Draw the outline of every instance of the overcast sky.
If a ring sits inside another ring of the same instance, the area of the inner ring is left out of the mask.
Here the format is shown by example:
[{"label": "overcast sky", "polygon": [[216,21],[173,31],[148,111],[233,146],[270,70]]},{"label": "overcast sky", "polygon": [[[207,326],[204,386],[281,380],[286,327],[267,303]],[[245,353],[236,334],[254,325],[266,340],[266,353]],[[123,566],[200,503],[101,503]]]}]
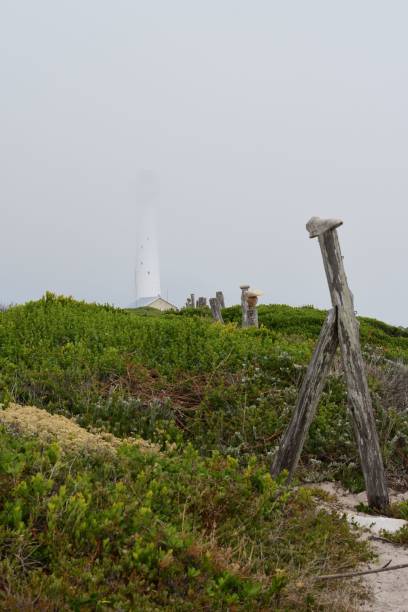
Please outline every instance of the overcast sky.
[{"label": "overcast sky", "polygon": [[339,231],[348,276],[358,312],[408,327],[408,205],[408,3],[403,0],[65,0],[0,0],[0,302],[20,302],[40,297],[47,289],[86,300],[126,305],[134,300],[134,271],[138,217],[137,176],[141,169],[154,173],[160,185],[159,210],[162,294],[181,304],[189,292],[208,296],[223,288],[229,304],[239,301],[239,284],[246,282],[266,292],[262,301],[328,307],[330,301],[317,241],[309,239],[304,225],[312,215],[341,217],[345,224]]}]

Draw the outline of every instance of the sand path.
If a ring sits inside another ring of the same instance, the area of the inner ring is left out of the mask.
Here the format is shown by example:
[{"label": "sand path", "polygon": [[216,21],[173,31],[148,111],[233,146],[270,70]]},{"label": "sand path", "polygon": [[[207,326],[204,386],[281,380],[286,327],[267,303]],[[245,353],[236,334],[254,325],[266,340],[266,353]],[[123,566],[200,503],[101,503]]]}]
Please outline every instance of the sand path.
[{"label": "sand path", "polygon": [[[364,537],[372,538],[372,545],[379,558],[367,569],[374,569],[382,567],[391,561],[391,565],[396,565],[408,563],[408,548],[395,545],[376,539],[384,523],[390,531],[398,528],[405,522],[389,519],[389,524],[380,520],[375,525],[370,525],[371,520],[375,521],[375,517],[368,517],[355,511],[356,505],[362,502],[367,503],[366,494],[362,493],[355,495],[348,492],[332,483],[323,483],[318,486],[336,496],[337,500],[334,505],[340,511],[346,513],[350,520],[367,527]],[[408,568],[366,576],[363,579],[372,595],[371,600],[361,605],[358,609],[362,612],[408,612]],[[408,499],[408,493],[403,494],[391,493],[391,501],[400,501]]]}]

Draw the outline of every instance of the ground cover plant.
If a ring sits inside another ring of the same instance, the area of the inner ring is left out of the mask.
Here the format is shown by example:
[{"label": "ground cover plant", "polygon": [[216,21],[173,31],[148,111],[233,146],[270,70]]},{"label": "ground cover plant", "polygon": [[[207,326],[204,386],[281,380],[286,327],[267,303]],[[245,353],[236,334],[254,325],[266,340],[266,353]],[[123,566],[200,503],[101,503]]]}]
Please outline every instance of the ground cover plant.
[{"label": "ground cover plant", "polygon": [[180,452],[174,449],[159,454],[142,452],[138,446],[124,444],[108,462],[104,451],[99,458],[85,448],[81,454],[62,453],[57,441],[46,445],[36,438],[25,438],[3,428],[0,433],[0,607],[9,610],[39,609],[44,610],[164,610],[317,609],[328,594],[314,582],[315,574],[322,570],[353,566],[370,557],[365,544],[356,542],[344,518],[319,508],[314,490],[290,489],[272,480],[267,470],[253,459],[243,471],[236,460],[216,454],[204,460],[190,444]]},{"label": "ground cover plant", "polygon": [[[26,436],[6,424],[1,434],[0,465],[1,594],[11,609],[38,596],[44,609],[188,609],[228,610],[241,609],[324,609],[334,597],[331,585],[316,587],[311,576],[352,567],[368,555],[341,518],[322,509],[318,494],[301,488],[286,488],[268,477],[270,458],[293,410],[299,386],[326,313],[310,307],[298,308],[276,305],[260,307],[260,329],[239,329],[240,308],[224,309],[225,326],[213,323],[207,309],[166,314],[122,310],[47,294],[40,300],[0,312],[0,401],[6,411],[11,402],[30,405],[70,418],[97,435],[111,434],[125,443],[109,463],[79,452],[70,459],[61,450],[61,444]],[[360,319],[363,347],[388,478],[395,485],[405,486],[408,448],[407,383],[408,332],[371,319]],[[337,478],[354,490],[361,490],[363,483],[347,413],[345,389],[340,368],[335,366],[327,384],[303,454],[298,476],[300,482]],[[140,437],[158,446],[159,454],[147,456],[124,439]],[[336,609],[350,609],[350,602],[342,588]]]},{"label": "ground cover plant", "polygon": [[[309,307],[297,308],[276,305],[260,307],[261,329],[244,331],[237,326],[239,307],[225,309],[224,318],[232,321],[224,326],[213,325],[210,318],[189,316],[189,309],[181,315],[169,314],[151,316],[104,306],[91,305],[47,294],[42,300],[11,308],[0,315],[0,401],[34,405],[77,418],[81,425],[100,427],[119,436],[138,435],[154,442],[192,443],[204,455],[215,449],[244,461],[254,453],[268,462],[293,409],[299,386],[326,313]],[[408,332],[370,319],[361,319],[363,345],[382,447],[391,483],[404,485],[406,477],[408,437],[408,377],[406,368],[394,364],[408,360]],[[302,458],[313,478],[332,476],[357,490],[363,485],[351,429],[347,416],[346,395],[340,368],[335,368],[328,382]]]}]

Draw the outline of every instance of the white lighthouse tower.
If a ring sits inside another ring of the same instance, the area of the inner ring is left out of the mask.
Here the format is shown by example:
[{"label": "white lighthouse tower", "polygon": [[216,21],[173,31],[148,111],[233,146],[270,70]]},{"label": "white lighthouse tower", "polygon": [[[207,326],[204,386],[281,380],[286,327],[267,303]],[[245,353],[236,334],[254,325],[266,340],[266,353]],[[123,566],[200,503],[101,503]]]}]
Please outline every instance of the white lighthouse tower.
[{"label": "white lighthouse tower", "polygon": [[162,310],[177,310],[177,307],[161,297],[160,266],[157,227],[157,214],[156,203],[158,196],[157,183],[153,174],[144,172],[139,175],[138,194],[139,221],[137,231],[137,247],[135,273],[136,302],[132,306],[133,308],[150,307]]},{"label": "white lighthouse tower", "polygon": [[145,300],[152,300],[160,296],[161,292],[160,277],[159,254],[157,231],[156,210],[153,204],[145,204],[141,210],[135,273],[136,297],[136,301]]}]

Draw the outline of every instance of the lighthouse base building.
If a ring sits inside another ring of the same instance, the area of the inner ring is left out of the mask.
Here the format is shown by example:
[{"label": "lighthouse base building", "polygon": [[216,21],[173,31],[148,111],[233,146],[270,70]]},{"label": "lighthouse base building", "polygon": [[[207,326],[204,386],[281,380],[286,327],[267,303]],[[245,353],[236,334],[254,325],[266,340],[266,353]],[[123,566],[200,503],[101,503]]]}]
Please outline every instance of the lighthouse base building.
[{"label": "lighthouse base building", "polygon": [[177,306],[168,301],[160,296],[155,297],[145,298],[139,298],[135,303],[131,305],[131,308],[153,308],[159,310],[163,312],[171,310],[176,311],[178,310]]}]

